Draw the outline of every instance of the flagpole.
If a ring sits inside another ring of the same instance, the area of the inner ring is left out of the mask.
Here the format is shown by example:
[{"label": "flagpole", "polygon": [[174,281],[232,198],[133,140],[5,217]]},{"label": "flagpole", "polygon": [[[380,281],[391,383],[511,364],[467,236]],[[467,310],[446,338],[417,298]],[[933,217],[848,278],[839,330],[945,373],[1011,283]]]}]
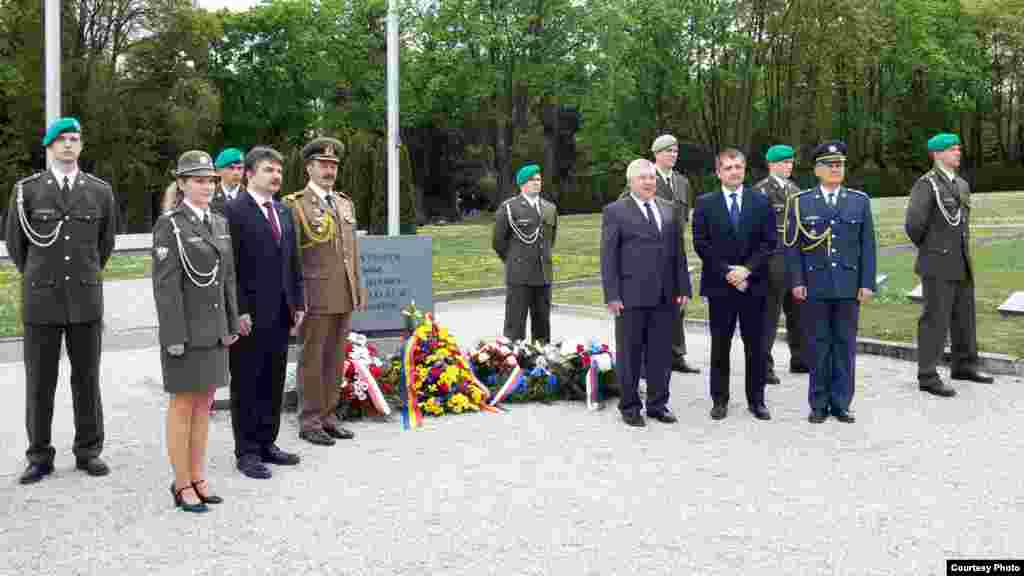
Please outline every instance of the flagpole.
[{"label": "flagpole", "polygon": [[400,232],[399,211],[400,207],[399,190],[399,148],[400,143],[399,126],[399,88],[398,0],[388,0],[387,31],[387,207],[388,236],[397,236]]}]

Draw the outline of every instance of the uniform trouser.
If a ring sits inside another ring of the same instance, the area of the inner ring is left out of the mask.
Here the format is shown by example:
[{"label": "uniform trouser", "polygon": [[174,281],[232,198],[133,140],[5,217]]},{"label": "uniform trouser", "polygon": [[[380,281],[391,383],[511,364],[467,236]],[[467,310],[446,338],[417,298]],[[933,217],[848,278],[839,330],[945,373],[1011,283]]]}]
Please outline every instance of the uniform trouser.
[{"label": "uniform trouser", "polygon": [[802,317],[807,335],[806,352],[810,370],[808,399],[812,410],[821,411],[845,412],[849,409],[854,392],[855,372],[856,340],[859,317],[859,302],[855,299],[836,300],[808,300],[803,304]]},{"label": "uniform trouser", "polygon": [[650,307],[625,308],[615,319],[616,357],[616,373],[621,390],[619,408],[622,413],[639,413],[642,407],[638,390],[642,360],[646,362],[645,377],[647,382],[646,407],[647,414],[658,414],[666,409],[669,398],[669,380],[671,376],[671,350],[669,334],[674,324],[673,318],[678,317],[678,306],[673,303]]},{"label": "uniform trouser", "polygon": [[764,406],[765,369],[763,339],[764,297],[752,296],[733,291],[727,295],[709,297],[709,324],[712,335],[710,377],[710,394],[715,404],[727,404],[729,400],[730,360],[731,346],[736,325],[738,320],[744,345],[745,359],[745,389],[748,406]]},{"label": "uniform trouser", "polygon": [[772,355],[772,350],[777,336],[779,315],[784,312],[786,317],[786,329],[787,341],[790,351],[791,365],[797,365],[805,363],[803,359],[802,330],[799,318],[800,306],[794,301],[790,292],[786,287],[785,274],[785,262],[783,254],[776,254],[771,257],[769,267],[769,285],[765,305],[766,314],[764,340],[767,357],[767,371],[772,374],[774,370],[774,359]]},{"label": "uniform trouser", "polygon": [[687,351],[686,347],[685,330],[685,307],[680,307],[679,313],[675,318],[675,322],[673,328],[673,343],[672,350],[674,358],[681,359],[685,356]]},{"label": "uniform trouser", "polygon": [[26,378],[26,427],[30,446],[26,452],[29,462],[36,464],[48,464],[53,462],[55,451],[51,444],[51,432],[54,409],[54,400],[58,377],[58,365],[62,341],[66,343],[71,369],[70,381],[73,405],[75,430],[73,453],[79,461],[98,456],[102,450],[104,437],[103,416],[99,383],[99,367],[102,344],[102,323],[97,321],[64,325],[24,324],[23,350]]},{"label": "uniform trouser", "polygon": [[976,369],[978,360],[976,336],[975,296],[972,279],[953,281],[927,276],[922,279],[924,301],[922,314],[919,320],[918,342],[918,377],[921,382],[938,378],[936,367],[942,358],[947,332],[951,338],[951,372]]},{"label": "uniform trouser", "polygon": [[302,356],[296,379],[300,384],[300,430],[305,431],[321,430],[325,427],[335,429],[339,424],[335,412],[340,396],[338,382],[346,357],[347,339],[350,331],[351,313],[338,314],[313,314],[306,317],[303,323],[302,334],[303,343]]},{"label": "uniform trouser", "polygon": [[282,304],[282,310],[277,319],[263,319],[260,324],[255,325],[249,336],[243,336],[230,348],[230,404],[236,456],[259,455],[276,441],[279,434],[288,348],[288,309]]},{"label": "uniform trouser", "polygon": [[504,336],[513,341],[525,339],[527,314],[530,318],[532,340],[550,341],[550,331],[551,285],[521,285],[509,284],[506,293]]}]

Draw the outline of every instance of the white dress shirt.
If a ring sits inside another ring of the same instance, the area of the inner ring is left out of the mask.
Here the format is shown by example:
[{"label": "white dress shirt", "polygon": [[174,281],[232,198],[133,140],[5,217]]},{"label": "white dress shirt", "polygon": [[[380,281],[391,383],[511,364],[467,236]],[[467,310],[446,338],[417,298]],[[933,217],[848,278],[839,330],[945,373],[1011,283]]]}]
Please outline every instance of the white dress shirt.
[{"label": "white dress shirt", "polygon": [[231,188],[221,185],[226,198],[229,201],[234,200],[240,190],[240,185],[236,185],[235,187]]},{"label": "white dress shirt", "polygon": [[736,194],[736,199],[737,211],[741,213],[742,212],[743,192],[742,186],[733,191],[723,186],[722,189],[725,198],[727,210],[730,211],[733,203],[732,194]]},{"label": "white dress shirt", "polygon": [[192,211],[201,223],[208,218],[208,210],[203,210],[193,205],[187,198],[183,199],[183,204],[192,210]]},{"label": "white dress shirt", "polygon": [[73,187],[76,181],[79,171],[77,165],[72,172],[66,173],[60,172],[56,167],[56,162],[51,167],[51,172],[58,183],[58,187],[63,187],[64,178],[68,177],[69,186]]},{"label": "white dress shirt", "polygon": [[[662,229],[662,223],[660,211],[657,204],[656,199],[652,197],[649,201],[651,207],[651,211],[654,215],[656,225],[659,231]],[[642,200],[636,195],[631,192],[630,195],[638,205],[646,220],[647,217],[647,211],[645,207],[645,201]]]}]

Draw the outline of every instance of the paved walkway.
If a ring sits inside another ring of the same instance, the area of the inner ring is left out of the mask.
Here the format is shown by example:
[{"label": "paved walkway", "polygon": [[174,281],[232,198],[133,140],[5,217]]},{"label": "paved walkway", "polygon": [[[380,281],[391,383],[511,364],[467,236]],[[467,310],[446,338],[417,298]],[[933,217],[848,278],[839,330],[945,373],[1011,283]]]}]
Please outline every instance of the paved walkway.
[{"label": "paved walkway", "polygon": [[[741,374],[734,375],[730,416],[720,423],[708,419],[706,334],[692,332],[688,342],[701,376],[673,376],[671,405],[681,422],[632,430],[621,424],[614,409],[590,414],[580,404],[513,405],[507,414],[455,416],[428,420],[423,430],[404,433],[398,423],[356,422],[357,441],[326,449],[298,441],[293,414],[282,429],[280,444],[304,457],[299,468],[279,468],[268,482],[245,479],[233,467],[230,421],[219,412],[211,426],[209,479],[227,502],[201,518],[172,509],[164,441],[165,396],[160,390],[158,352],[153,347],[107,352],[102,367],[110,476],[93,480],[74,470],[70,449],[73,433],[66,373],[59,390],[53,437],[58,453],[55,474],[36,486],[17,486],[25,449],[23,365],[0,364],[7,394],[0,410],[0,538],[4,543],[0,574],[238,574],[587,574],[733,574],[944,574],[946,557],[1024,557],[1018,531],[1024,512],[1024,484],[1018,466],[1024,455],[1024,387],[1017,378],[1001,378],[993,385],[960,384],[957,399],[940,399],[917,392],[912,363],[864,355],[859,359],[855,425],[806,423],[806,378],[781,373],[784,383],[767,391],[774,421],[762,424],[745,413]],[[438,314],[465,346],[494,335],[500,323],[501,299],[440,304]],[[608,321],[554,314],[555,336],[609,336]],[[780,367],[789,361],[783,346],[775,351]],[[736,346],[733,366],[742,366],[740,345]],[[140,291],[136,311],[143,311],[146,291]],[[111,327],[131,319],[112,315]]]}]

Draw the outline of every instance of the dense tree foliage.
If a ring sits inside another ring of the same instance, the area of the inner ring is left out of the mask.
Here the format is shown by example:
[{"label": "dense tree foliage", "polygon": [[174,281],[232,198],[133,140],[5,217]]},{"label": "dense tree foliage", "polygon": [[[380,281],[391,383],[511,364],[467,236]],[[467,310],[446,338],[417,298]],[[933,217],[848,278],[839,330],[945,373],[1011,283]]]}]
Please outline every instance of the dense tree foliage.
[{"label": "dense tree foliage", "polygon": [[[512,177],[519,164],[534,160],[544,165],[545,191],[566,210],[593,210],[621,190],[623,167],[662,132],[673,132],[684,144],[680,163],[699,189],[710,183],[711,151],[733,145],[750,153],[753,172],[762,169],[760,153],[773,142],[797,145],[804,161],[810,148],[823,138],[843,138],[850,144],[852,178],[874,194],[897,193],[928,164],[922,147],[929,134],[942,130],[959,131],[966,145],[966,170],[981,190],[1020,185],[1024,146],[1024,0],[869,0],[862,2],[827,2],[820,0],[466,0],[407,0],[402,7],[402,125],[405,222],[423,214],[453,216],[457,197],[490,206],[513,191]],[[290,156],[313,134],[333,134],[347,143],[354,162],[342,173],[371,229],[382,230],[384,220],[385,38],[386,0],[266,0],[245,12],[207,12],[187,0],[67,0],[63,9],[64,111],[80,117],[85,128],[85,166],[113,182],[128,229],[146,230],[177,154],[186,149],[270,144]],[[40,1],[0,0],[0,187],[9,191],[16,179],[42,167],[43,112]],[[291,165],[290,185],[303,181],[299,164]]]}]

